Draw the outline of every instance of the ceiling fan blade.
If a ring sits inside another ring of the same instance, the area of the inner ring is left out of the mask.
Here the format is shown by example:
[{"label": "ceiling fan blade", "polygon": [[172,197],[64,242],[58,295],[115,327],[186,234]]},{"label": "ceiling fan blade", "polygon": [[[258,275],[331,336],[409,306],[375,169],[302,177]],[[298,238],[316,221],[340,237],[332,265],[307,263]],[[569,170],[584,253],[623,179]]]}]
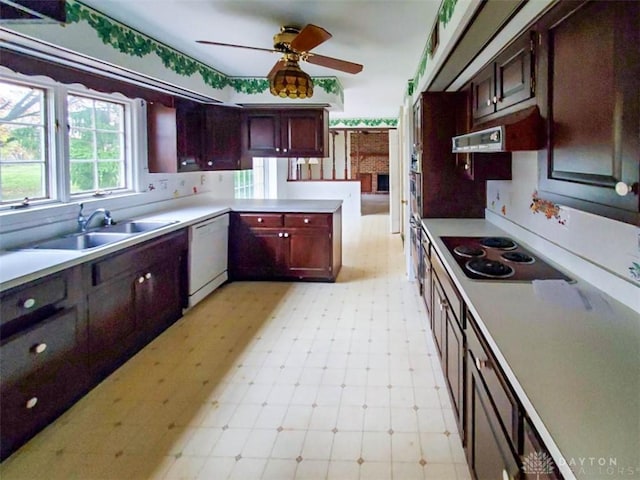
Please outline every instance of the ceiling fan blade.
[{"label": "ceiling fan blade", "polygon": [[363,65],[338,59],[316,54],[310,53],[303,59],[307,62],[313,64],[318,65],[353,74],[357,74],[363,70]]},{"label": "ceiling fan blade", "polygon": [[278,71],[284,68],[285,64],[286,63],[284,59],[279,59],[274,65],[271,70],[267,76],[267,79],[271,79]]},{"label": "ceiling fan blade", "polygon": [[301,30],[291,42],[291,48],[297,52],[307,52],[331,38],[332,36],[329,32],[322,28],[312,24],[308,24]]},{"label": "ceiling fan blade", "polygon": [[197,43],[205,44],[210,45],[230,47],[247,49],[259,51],[271,52],[276,53],[281,53],[276,50],[267,48],[255,47],[224,43],[204,40],[196,40]]}]

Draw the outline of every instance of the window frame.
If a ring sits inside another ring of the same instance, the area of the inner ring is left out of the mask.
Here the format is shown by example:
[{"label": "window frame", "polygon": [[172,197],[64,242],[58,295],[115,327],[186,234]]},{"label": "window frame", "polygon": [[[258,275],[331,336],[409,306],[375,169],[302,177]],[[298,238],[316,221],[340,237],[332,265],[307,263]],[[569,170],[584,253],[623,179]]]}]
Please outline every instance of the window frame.
[{"label": "window frame", "polygon": [[[5,68],[0,68],[0,81],[42,89],[45,91],[44,107],[46,111],[44,117],[46,122],[45,129],[45,161],[48,180],[45,188],[47,197],[30,201],[31,207],[41,207],[73,203],[79,201],[104,198],[94,192],[86,192],[71,194],[71,173],[69,155],[69,131],[70,127],[68,117],[67,98],[69,94],[97,100],[120,104],[124,107],[123,122],[124,187],[116,189],[104,189],[111,199],[139,192],[138,171],[140,167],[140,139],[136,133],[141,110],[135,100],[118,93],[101,93],[78,84],[70,85],[63,84],[45,76],[29,76],[13,72]],[[0,214],[17,205],[20,201],[0,203]]]}]

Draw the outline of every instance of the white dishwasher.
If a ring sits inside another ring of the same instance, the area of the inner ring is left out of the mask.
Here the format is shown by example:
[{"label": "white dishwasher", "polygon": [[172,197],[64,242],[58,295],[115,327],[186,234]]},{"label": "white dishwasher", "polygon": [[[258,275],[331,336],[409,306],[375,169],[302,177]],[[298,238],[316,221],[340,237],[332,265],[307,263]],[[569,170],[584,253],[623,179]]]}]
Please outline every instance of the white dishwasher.
[{"label": "white dishwasher", "polygon": [[189,309],[195,305],[227,280],[229,214],[225,214],[191,226],[189,232]]}]

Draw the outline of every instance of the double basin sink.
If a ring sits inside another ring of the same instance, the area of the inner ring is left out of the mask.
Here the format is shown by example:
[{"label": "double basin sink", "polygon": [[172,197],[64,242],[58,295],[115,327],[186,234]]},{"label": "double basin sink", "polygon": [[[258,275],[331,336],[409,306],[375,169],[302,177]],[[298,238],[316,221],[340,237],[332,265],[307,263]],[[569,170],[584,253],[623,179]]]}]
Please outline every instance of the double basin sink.
[{"label": "double basin sink", "polygon": [[125,221],[125,222],[113,224],[89,231],[61,236],[48,240],[39,242],[29,246],[28,249],[78,250],[83,250],[95,248],[103,246],[131,238],[137,235],[161,228],[171,224],[176,223],[176,221]]}]

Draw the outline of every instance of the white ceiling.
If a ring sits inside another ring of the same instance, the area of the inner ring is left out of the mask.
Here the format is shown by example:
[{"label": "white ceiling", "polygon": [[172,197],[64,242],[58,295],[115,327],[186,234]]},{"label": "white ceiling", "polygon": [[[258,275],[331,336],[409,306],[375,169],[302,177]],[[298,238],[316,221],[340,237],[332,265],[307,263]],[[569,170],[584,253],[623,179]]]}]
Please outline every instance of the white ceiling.
[{"label": "white ceiling", "polygon": [[300,65],[311,76],[336,76],[342,84],[345,96],[343,112],[332,112],[332,118],[396,118],[402,104],[408,80],[414,77],[420,58],[440,4],[440,0],[170,0],[80,0],[85,4],[230,76],[265,77],[279,57],[275,54],[227,47],[202,45],[194,42],[200,39],[267,48],[272,48],[274,35],[282,25],[305,25],[309,23],[323,27],[333,35],[331,39],[314,49],[314,53],[363,64],[364,68],[360,74],[353,75],[306,63]]}]

